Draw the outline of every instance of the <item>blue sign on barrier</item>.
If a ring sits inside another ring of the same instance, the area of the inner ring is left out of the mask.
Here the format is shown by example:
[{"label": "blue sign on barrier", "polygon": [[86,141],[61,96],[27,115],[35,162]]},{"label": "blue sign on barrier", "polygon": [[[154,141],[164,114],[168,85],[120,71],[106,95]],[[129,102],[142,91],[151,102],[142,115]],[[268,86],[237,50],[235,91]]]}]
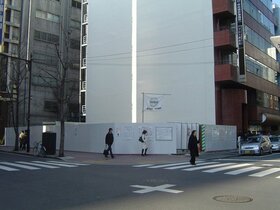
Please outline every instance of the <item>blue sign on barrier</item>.
[{"label": "blue sign on barrier", "polygon": [[3,30],[3,26],[4,12],[4,0],[0,0],[0,46],[2,43],[2,38]]}]

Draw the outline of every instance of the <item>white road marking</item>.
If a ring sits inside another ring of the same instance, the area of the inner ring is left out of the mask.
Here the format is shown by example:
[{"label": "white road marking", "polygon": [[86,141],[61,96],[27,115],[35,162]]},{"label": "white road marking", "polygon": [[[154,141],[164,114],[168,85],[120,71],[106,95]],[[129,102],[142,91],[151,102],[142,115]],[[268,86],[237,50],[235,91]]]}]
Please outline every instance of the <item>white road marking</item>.
[{"label": "white road marking", "polygon": [[135,165],[132,167],[144,167],[153,166],[155,164],[145,164],[141,165]]},{"label": "white road marking", "polygon": [[233,175],[237,175],[239,174],[248,172],[256,170],[263,168],[264,167],[253,166],[251,167],[245,168],[232,171],[226,173],[224,174]]},{"label": "white road marking", "polygon": [[163,184],[165,185],[155,186],[156,187],[149,186],[135,185],[131,185],[131,187],[142,188],[142,190],[132,191],[135,193],[140,193],[140,194],[153,192],[158,191],[163,192],[174,193],[178,194],[176,193],[182,193],[183,191],[168,189],[166,189],[174,186],[176,185],[167,184]]},{"label": "white road marking", "polygon": [[239,159],[231,158],[226,159],[220,158],[222,159],[218,159],[216,160],[227,161],[231,161],[246,162],[256,162],[260,160],[247,159],[245,159],[237,158]]},{"label": "white road marking", "polygon": [[81,166],[87,166],[90,164],[80,163],[71,162],[57,161],[47,161],[51,163],[52,163],[67,164]]},{"label": "white road marking", "polygon": [[262,161],[271,162],[280,162],[280,159],[276,159],[272,160],[264,160]]},{"label": "white road marking", "polygon": [[78,167],[74,165],[61,164],[57,163],[53,163],[40,161],[31,161],[35,163],[45,164],[59,166],[63,167],[67,167],[71,168]]},{"label": "white road marking", "polygon": [[[159,165],[148,167],[149,168],[162,168],[174,166],[184,165],[187,163],[185,162],[181,163],[179,163],[169,164]],[[202,161],[196,161],[199,162],[204,162]]]},{"label": "white road marking", "polygon": [[231,169],[236,168],[244,167],[246,166],[250,166],[253,164],[245,163],[243,164],[231,165],[229,166],[221,167],[214,169],[212,169],[204,171],[203,172],[209,173],[213,173],[217,172]]},{"label": "white road marking", "polygon": [[0,162],[2,164],[16,167],[30,170],[38,170],[41,169],[36,167],[30,166],[19,164],[7,162]]},{"label": "white road marking", "polygon": [[43,164],[35,163],[21,161],[17,161],[17,163],[25,164],[29,165],[36,166],[44,168],[55,169],[60,167]]},{"label": "white road marking", "polygon": [[256,177],[263,177],[270,174],[275,173],[280,171],[280,168],[272,168],[261,172],[249,175],[249,176]]},{"label": "white road marking", "polygon": [[2,170],[9,171],[20,171],[17,169],[5,166],[0,165],[0,169]]},{"label": "white road marking", "polygon": [[272,164],[262,164],[262,166],[269,167],[275,166]]},{"label": "white road marking", "polygon": [[223,166],[232,165],[235,163],[220,163],[222,164],[217,164],[204,166],[196,167],[191,168],[183,169],[183,171],[192,171],[204,169],[211,168],[213,168]]},{"label": "white road marking", "polygon": [[[189,164],[185,164],[187,165],[176,166],[165,168],[164,169],[170,170],[179,169],[193,167],[193,165]],[[201,166],[206,165],[215,164],[219,162],[207,162],[205,163],[198,163],[197,166]]]}]

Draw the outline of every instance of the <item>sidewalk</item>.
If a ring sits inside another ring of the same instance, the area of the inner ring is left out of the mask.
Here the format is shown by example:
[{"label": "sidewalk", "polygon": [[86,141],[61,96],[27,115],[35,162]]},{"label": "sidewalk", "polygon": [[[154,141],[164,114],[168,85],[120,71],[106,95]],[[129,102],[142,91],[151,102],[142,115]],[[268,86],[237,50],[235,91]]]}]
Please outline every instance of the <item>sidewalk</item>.
[{"label": "sidewalk", "polygon": [[[65,151],[65,157],[58,157],[58,150],[56,155],[47,155],[47,158],[53,158],[68,162],[80,162],[92,164],[118,165],[123,165],[146,164],[156,164],[167,163],[180,162],[189,161],[189,154],[179,155],[159,155],[151,154],[146,156],[126,154],[121,154],[123,155],[116,154],[114,159],[109,158],[105,158],[103,154],[99,153],[80,152],[72,151]],[[208,160],[215,159],[231,157],[238,156],[237,150],[231,150],[229,151],[205,152],[201,152],[198,159]],[[13,151],[13,147],[1,146],[0,148],[0,152],[6,152],[11,154],[20,155],[24,155],[33,156],[32,150],[28,153],[25,151],[16,151],[18,152]]]}]

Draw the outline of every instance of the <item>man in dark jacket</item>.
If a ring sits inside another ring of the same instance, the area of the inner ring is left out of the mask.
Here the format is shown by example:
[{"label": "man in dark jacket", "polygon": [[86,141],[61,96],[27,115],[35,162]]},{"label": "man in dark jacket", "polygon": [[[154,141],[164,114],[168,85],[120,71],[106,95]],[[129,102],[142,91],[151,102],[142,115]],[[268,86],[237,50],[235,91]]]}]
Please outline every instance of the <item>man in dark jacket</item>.
[{"label": "man in dark jacket", "polygon": [[198,149],[198,148],[197,144],[199,143],[196,136],[196,132],[197,131],[193,130],[190,137],[189,136],[188,149],[190,150],[191,160],[190,158],[190,163],[193,165],[195,165],[195,157],[198,156],[199,156]]},{"label": "man in dark jacket", "polygon": [[[114,156],[112,152],[112,145],[114,141],[114,137],[112,131],[113,133],[113,129],[111,128],[109,128],[109,130],[107,134],[106,135],[105,140],[105,144],[109,147],[107,148],[108,154],[110,151],[111,158],[114,158]],[[106,155],[105,155],[106,157],[108,156]]]}]

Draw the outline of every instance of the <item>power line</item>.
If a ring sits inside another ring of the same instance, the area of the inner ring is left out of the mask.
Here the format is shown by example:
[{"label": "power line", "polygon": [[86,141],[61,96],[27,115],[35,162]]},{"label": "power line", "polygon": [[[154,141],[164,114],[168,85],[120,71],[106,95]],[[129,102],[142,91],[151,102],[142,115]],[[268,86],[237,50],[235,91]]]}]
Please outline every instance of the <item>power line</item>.
[{"label": "power line", "polygon": [[[189,62],[183,63],[148,63],[140,64],[137,66],[182,66],[191,65],[210,64],[214,64],[214,61],[209,61],[207,62],[191,62],[187,63]],[[95,65],[112,66],[129,66],[132,64],[126,63],[121,64],[119,63],[88,63],[91,64]]]},{"label": "power line", "polygon": [[[161,46],[153,48],[152,48],[145,49],[141,50],[136,51],[140,53],[143,52],[151,51],[155,50],[168,48],[172,47],[176,47],[183,46],[189,44],[205,41],[210,40],[212,40],[212,38],[208,38],[206,39],[196,40],[194,41],[179,43],[174,44],[170,45]],[[115,56],[130,54],[132,53],[130,52],[123,52],[119,53],[116,53],[104,55],[95,56],[87,57],[88,59],[91,58],[99,58]]]},{"label": "power line", "polygon": [[[186,52],[192,50],[200,49],[214,46],[212,45],[207,45],[205,46],[197,47],[186,49],[177,50],[162,52],[155,53],[143,55],[137,55],[137,58],[152,56],[162,55],[167,54],[171,54],[175,53]],[[129,56],[128,56],[126,57],[111,58],[105,59],[89,59],[87,58],[88,61],[101,61],[112,60],[129,59],[133,57]]]}]

